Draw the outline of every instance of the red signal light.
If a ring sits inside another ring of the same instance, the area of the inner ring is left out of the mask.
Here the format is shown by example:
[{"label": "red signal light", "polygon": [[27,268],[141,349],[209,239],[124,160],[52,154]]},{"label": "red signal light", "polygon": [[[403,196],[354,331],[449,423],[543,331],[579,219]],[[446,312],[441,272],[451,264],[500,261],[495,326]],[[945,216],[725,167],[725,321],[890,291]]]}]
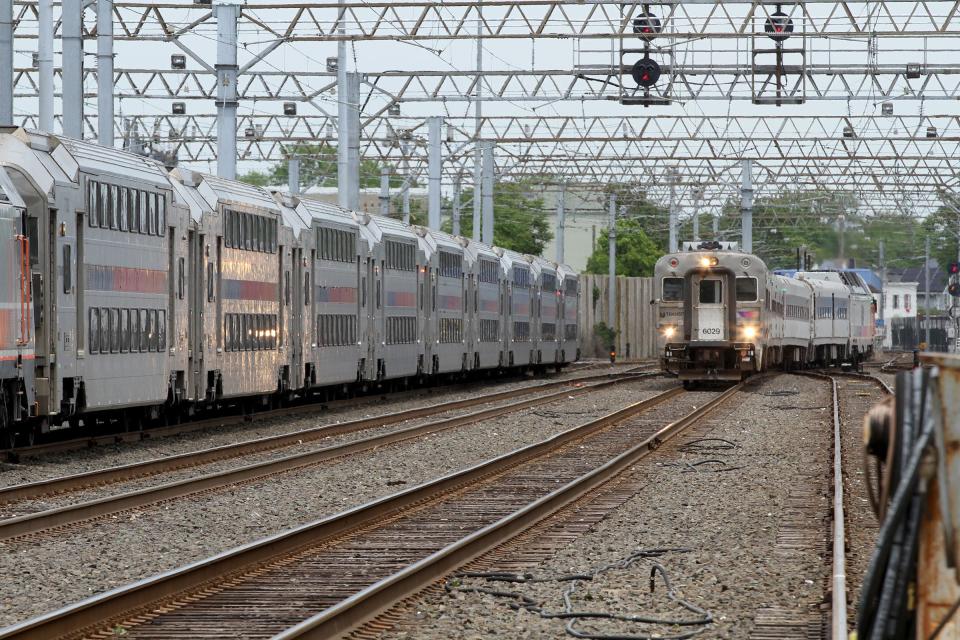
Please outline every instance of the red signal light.
[{"label": "red signal light", "polygon": [[768,37],[777,42],[782,42],[789,38],[794,29],[793,21],[788,15],[778,9],[766,19],[764,25],[764,30]]},{"label": "red signal light", "polygon": [[960,262],[951,262],[948,267],[948,271],[950,275],[955,275],[960,274]]},{"label": "red signal light", "polygon": [[644,58],[636,62],[631,70],[631,74],[635,82],[642,88],[649,88],[656,84],[660,77],[661,73],[660,65],[655,61],[648,57]]}]

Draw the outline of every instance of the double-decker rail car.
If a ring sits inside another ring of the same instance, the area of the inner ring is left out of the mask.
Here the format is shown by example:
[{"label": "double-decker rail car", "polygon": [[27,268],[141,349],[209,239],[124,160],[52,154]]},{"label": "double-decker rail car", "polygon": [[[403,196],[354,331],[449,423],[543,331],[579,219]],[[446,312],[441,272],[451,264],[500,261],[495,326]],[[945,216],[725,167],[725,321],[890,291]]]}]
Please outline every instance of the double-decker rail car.
[{"label": "double-decker rail car", "polygon": [[81,141],[14,128],[0,128],[0,396],[0,437],[3,443],[25,442],[57,425],[87,428],[107,423],[154,424],[224,407],[256,408],[320,393],[341,393],[368,386],[483,371],[560,366],[577,358],[577,277],[568,267],[434,231],[409,227],[396,220],[344,209],[181,168],[170,171],[151,159]]},{"label": "double-decker rail car", "polygon": [[758,257],[738,251],[732,243],[686,243],[684,251],[664,256],[655,265],[655,285],[659,342],[663,367],[685,381],[710,380],[736,380],[752,373],[776,367],[847,363],[857,365],[872,354],[872,315],[868,313],[870,297],[858,275],[832,272],[799,272],[793,278],[772,273]]}]

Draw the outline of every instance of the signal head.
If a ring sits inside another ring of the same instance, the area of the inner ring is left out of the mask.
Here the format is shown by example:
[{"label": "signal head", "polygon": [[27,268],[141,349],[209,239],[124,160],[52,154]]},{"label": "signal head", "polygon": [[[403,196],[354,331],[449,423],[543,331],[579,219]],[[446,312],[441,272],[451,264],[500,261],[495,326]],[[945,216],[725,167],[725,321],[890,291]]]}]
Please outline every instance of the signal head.
[{"label": "signal head", "polygon": [[948,268],[948,273],[951,275],[956,275],[960,274],[960,262],[950,262]]},{"label": "signal head", "polygon": [[778,10],[766,18],[764,26],[764,30],[768,37],[777,42],[782,42],[788,39],[792,33],[794,29],[792,18],[782,11]]},{"label": "signal head", "polygon": [[651,40],[658,34],[662,32],[662,23],[658,17],[649,12],[645,11],[634,18],[632,24],[634,33],[646,40]]},{"label": "signal head", "polygon": [[632,66],[631,74],[635,82],[642,88],[649,88],[655,85],[659,79],[661,74],[660,64],[648,57],[645,57],[637,62]]}]

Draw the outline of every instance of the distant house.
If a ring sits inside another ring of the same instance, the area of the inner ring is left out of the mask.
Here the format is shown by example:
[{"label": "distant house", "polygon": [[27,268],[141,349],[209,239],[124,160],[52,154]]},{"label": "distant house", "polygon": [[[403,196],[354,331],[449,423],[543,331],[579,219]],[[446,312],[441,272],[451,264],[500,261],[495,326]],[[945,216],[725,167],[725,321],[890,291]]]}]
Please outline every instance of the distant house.
[{"label": "distant house", "polygon": [[921,309],[929,309],[932,315],[938,315],[938,312],[945,312],[952,304],[947,288],[949,283],[949,277],[945,269],[941,268],[935,259],[931,259],[929,264],[930,282],[930,300],[927,300],[926,272],[923,266],[911,267],[904,269],[888,269],[888,283],[916,283],[916,304]]}]

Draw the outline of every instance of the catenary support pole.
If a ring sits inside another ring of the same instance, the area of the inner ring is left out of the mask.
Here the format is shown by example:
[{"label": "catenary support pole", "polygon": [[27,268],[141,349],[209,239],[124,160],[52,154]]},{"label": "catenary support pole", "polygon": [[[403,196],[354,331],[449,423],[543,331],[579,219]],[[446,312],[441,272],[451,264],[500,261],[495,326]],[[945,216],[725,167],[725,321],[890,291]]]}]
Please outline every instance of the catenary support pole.
[{"label": "catenary support pole", "polygon": [[65,135],[75,138],[83,138],[83,49],[82,38],[83,7],[82,0],[62,0],[62,78],[63,130]]},{"label": "catenary support pole", "polygon": [[753,195],[752,172],[752,161],[748,159],[743,161],[742,170],[741,205],[742,227],[742,243],[741,250],[746,253],[752,253],[753,249],[752,243],[753,221]]},{"label": "catenary support pole", "polygon": [[101,146],[114,147],[114,98],[113,19],[113,0],[97,0],[96,12],[97,18],[97,99],[98,141]]},{"label": "catenary support pole", "polygon": [[13,124],[13,0],[0,0],[0,126]]},{"label": "catenary support pole", "polygon": [[[344,208],[350,208],[349,197],[349,118],[349,113],[347,63],[347,42],[341,39],[338,43],[337,68],[337,84],[336,91],[338,106],[337,131],[337,163],[338,205]],[[345,27],[346,14],[344,7],[344,0],[339,0],[340,9],[338,15],[338,34],[342,36],[346,34]]]},{"label": "catenary support pole", "polygon": [[673,169],[670,173],[670,183],[669,220],[668,249],[670,254],[678,251],[679,244],[678,240],[679,230],[679,219],[676,200],[676,185],[677,175]]},{"label": "catenary support pole", "polygon": [[404,182],[402,188],[402,220],[404,224],[410,224],[410,188],[409,175]]},{"label": "catenary support pole", "polygon": [[472,239],[479,242],[481,236],[482,204],[483,192],[482,167],[482,149],[480,141],[482,122],[482,95],[483,43],[482,36],[483,30],[482,1],[477,7],[477,15],[476,64],[477,68],[476,97],[474,104],[475,125],[474,140],[474,179]]},{"label": "catenary support pole", "polygon": [[715,240],[719,239],[719,213],[715,213],[712,217],[712,227],[713,239]]},{"label": "catenary support pole", "polygon": [[389,217],[390,205],[390,177],[389,168],[382,165],[380,175],[379,212],[381,216]]},{"label": "catenary support pole", "polygon": [[39,129],[52,134],[54,126],[54,98],[53,41],[54,37],[53,0],[39,0],[38,7],[38,39]]},{"label": "catenary support pole", "polygon": [[482,167],[483,171],[482,182],[482,242],[490,246],[494,245],[494,218],[495,214],[494,207],[494,159],[493,152],[495,143],[488,141],[482,142],[483,158]]},{"label": "catenary support pole", "polygon": [[928,234],[925,239],[925,252],[924,271],[925,293],[924,318],[925,328],[925,336],[926,350],[931,350],[931,325],[930,316],[933,308],[930,297],[931,293],[930,286],[930,238]]},{"label": "catenary support pole", "polygon": [[360,137],[359,104],[361,73],[352,72],[347,74],[348,81],[347,108],[348,138],[348,208],[352,210],[359,210],[360,204]]},{"label": "catenary support pole", "polygon": [[565,224],[565,195],[566,187],[565,183],[561,183],[559,193],[557,199],[557,220],[556,243],[556,261],[561,264],[564,264]]},{"label": "catenary support pole", "polygon": [[458,176],[454,184],[452,206],[452,234],[458,237],[461,233],[461,178]]},{"label": "catenary support pole", "polygon": [[238,101],[237,94],[237,78],[238,74],[237,55],[237,23],[241,6],[229,4],[215,4],[214,11],[217,23],[217,57],[216,61],[217,95],[217,175],[222,178],[235,179],[237,156],[236,142]]},{"label": "catenary support pole", "polygon": [[[615,330],[616,308],[616,226],[617,198],[616,193],[611,193],[609,202],[608,225],[608,246],[609,250],[608,257],[609,261],[608,268],[608,304],[607,325],[609,329]],[[612,353],[613,349],[613,345],[609,345]]]},{"label": "catenary support pole", "polygon": [[442,118],[438,116],[430,116],[428,120],[428,227],[432,230],[440,230],[441,218],[441,175],[442,167],[441,148],[441,138]]},{"label": "catenary support pole", "polygon": [[295,156],[291,156],[288,161],[288,188],[290,195],[296,196],[300,194],[300,169],[301,163],[299,158]]}]

